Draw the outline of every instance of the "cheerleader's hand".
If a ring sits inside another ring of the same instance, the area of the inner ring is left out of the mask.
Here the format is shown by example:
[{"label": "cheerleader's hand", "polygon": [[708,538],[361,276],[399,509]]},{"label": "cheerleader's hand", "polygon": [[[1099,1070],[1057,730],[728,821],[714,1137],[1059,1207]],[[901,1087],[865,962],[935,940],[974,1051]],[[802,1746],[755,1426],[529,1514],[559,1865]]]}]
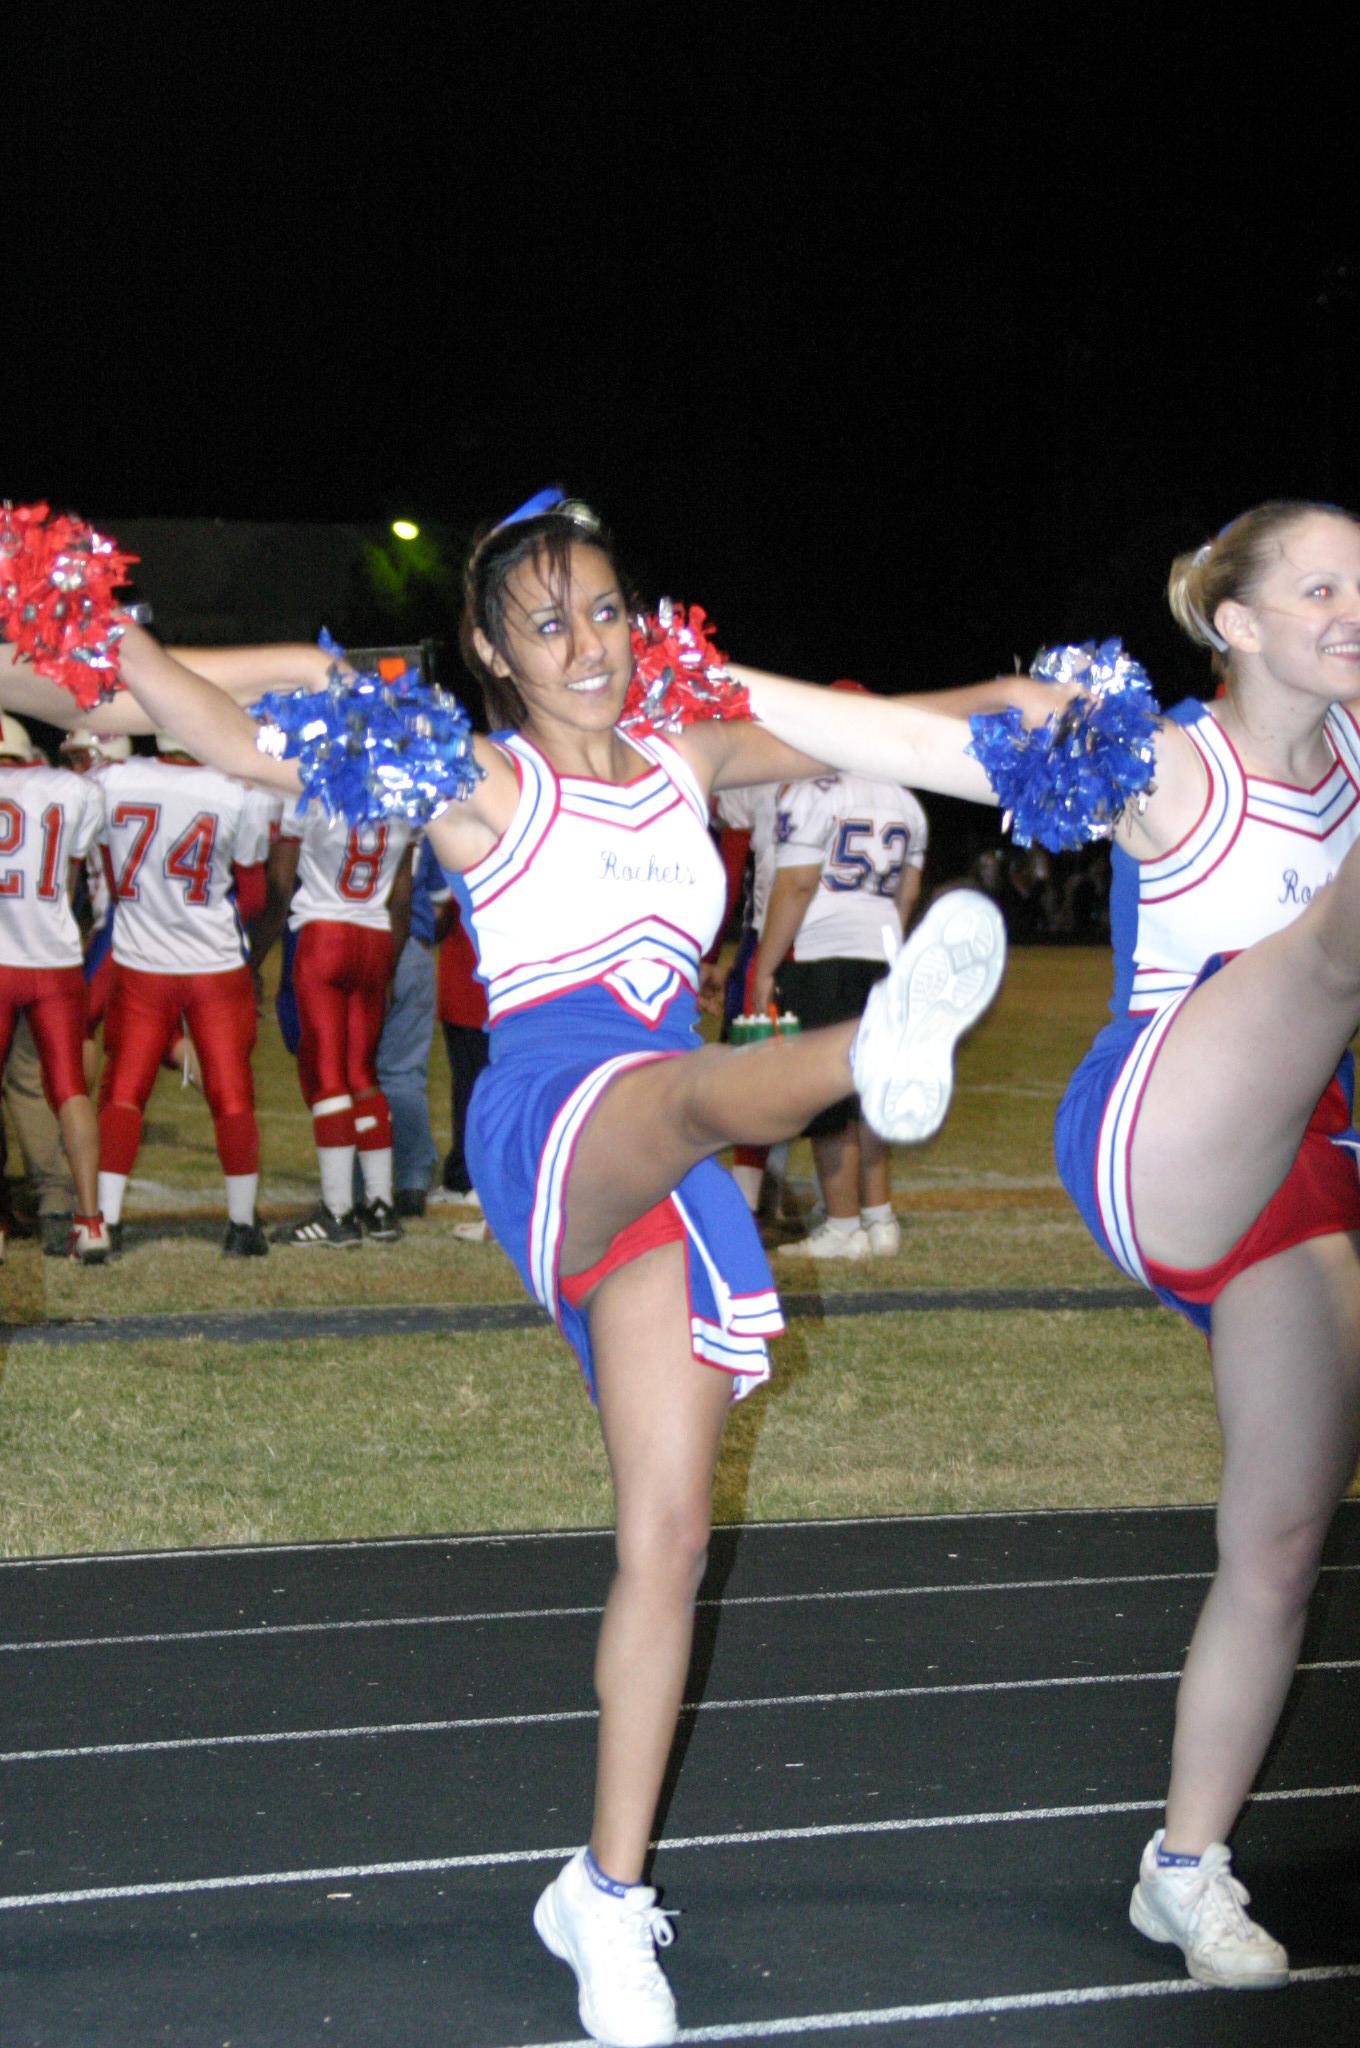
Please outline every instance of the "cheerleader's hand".
[{"label": "cheerleader's hand", "polygon": [[697,1001],[699,1009],[706,1014],[722,1015],[725,986],[725,978],[716,961],[705,960],[701,964],[698,996]]},{"label": "cheerleader's hand", "polygon": [[[1111,837],[1127,807],[1141,812],[1153,790],[1156,735],[1161,721],[1146,671],[1126,654],[1118,640],[1048,649],[1034,662],[1032,678],[1004,711],[972,716],[970,753],[981,763],[1004,814],[1003,823],[1018,846],[1038,843],[1055,853]],[[1054,689],[1049,716],[1037,726],[1030,721],[1032,680]]]}]

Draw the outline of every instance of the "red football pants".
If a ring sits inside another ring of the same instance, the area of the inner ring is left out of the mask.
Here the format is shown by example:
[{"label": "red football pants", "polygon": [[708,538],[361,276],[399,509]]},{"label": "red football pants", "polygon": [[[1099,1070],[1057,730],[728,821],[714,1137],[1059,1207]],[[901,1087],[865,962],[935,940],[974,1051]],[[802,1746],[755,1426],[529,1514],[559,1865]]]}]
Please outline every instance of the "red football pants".
[{"label": "red football pants", "polygon": [[69,1098],[85,1093],[82,1057],[85,1009],[85,986],[79,965],[54,968],[31,968],[0,966],[0,1069],[7,1058],[19,1013],[26,1012],[40,1062],[44,1094],[54,1114]]},{"label": "red football pants", "polygon": [[307,1105],[343,1095],[356,1099],[377,1091],[376,1052],[383,1025],[392,955],[391,934],[378,928],[315,920],[300,929],[293,959],[293,978],[300,1028],[298,1059],[300,1085]]},{"label": "red football pants", "polygon": [[161,1061],[183,1022],[187,1023],[198,1054],[204,1095],[213,1119],[218,1156],[225,1175],[256,1173],[259,1163],[259,1132],[254,1114],[251,1058],[256,1038],[256,1012],[251,977],[246,966],[224,972],[177,975],[148,973],[116,963],[104,1038],[111,1049],[100,1083],[101,1168],[107,1172],[130,1173],[140,1143],[142,1112],[153,1087]]}]

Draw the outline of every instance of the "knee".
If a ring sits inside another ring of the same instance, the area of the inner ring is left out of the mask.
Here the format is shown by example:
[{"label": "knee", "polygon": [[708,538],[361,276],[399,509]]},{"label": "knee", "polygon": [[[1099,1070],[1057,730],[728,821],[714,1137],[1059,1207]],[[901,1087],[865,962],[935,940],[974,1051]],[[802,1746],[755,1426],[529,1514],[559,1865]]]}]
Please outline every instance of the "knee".
[{"label": "knee", "polygon": [[701,1500],[650,1503],[645,1514],[620,1520],[616,1546],[619,1575],[646,1582],[657,1596],[693,1603],[707,1564],[710,1524],[708,1495]]},{"label": "knee", "polygon": [[1230,1537],[1219,1536],[1220,1574],[1256,1604],[1281,1613],[1294,1613],[1305,1607],[1317,1582],[1324,1539],[1330,1516],[1321,1519],[1309,1518],[1283,1528],[1257,1532],[1239,1530]]}]

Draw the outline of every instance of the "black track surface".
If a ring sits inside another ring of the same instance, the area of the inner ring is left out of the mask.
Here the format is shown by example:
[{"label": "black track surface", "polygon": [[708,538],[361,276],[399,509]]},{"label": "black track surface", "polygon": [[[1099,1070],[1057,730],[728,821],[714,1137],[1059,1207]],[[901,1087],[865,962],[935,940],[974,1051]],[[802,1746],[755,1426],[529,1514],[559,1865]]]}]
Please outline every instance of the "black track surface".
[{"label": "black track surface", "polygon": [[[315,1307],[248,1312],[189,1313],[40,1320],[29,1323],[0,1323],[0,1343],[85,1344],[92,1342],[141,1342],[202,1337],[221,1342],[251,1342],[453,1333],[548,1326],[549,1318],[536,1304],[524,1301],[498,1304]],[[975,1289],[870,1290],[839,1295],[780,1294],[788,1317],[815,1319],[904,1311],[909,1312],[1151,1308],[1155,1302],[1144,1289],[1111,1286],[1088,1288],[1055,1287]]]},{"label": "black track surface", "polygon": [[[746,2042],[790,2033],[818,2044],[1282,2043],[1360,2038],[1360,1502],[1342,1508],[1286,1724],[1235,1843],[1262,1919],[1288,1944],[1300,1979],[1279,1995],[1205,1994],[1126,1924],[1128,1890],[1164,1786],[1174,1675],[1211,1566],[1212,1520],[1202,1509],[760,1525],[718,1533],[705,1593],[683,1757],[653,1875],[684,1918],[668,1963],[688,2038]],[[527,1920],[534,1896],[587,1825],[593,1730],[589,1656],[609,1568],[609,1539],[594,1533],[332,1545],[12,1563],[0,1567],[0,2040],[6,2048],[283,2048],[315,2043],[496,2048],[579,2039],[571,1977],[539,1947]]]}]

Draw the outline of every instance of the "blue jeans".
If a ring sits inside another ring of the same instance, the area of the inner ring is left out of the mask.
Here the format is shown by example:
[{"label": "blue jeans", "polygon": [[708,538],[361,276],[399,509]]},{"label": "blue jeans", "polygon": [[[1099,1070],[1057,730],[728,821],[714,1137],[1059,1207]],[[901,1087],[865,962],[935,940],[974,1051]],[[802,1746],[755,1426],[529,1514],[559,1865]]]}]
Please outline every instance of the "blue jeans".
[{"label": "blue jeans", "polygon": [[428,1105],[428,1077],[435,1013],[435,960],[430,948],[417,939],[408,939],[399,959],[393,983],[393,999],[385,1020],[377,1055],[377,1077],[388,1102],[392,1120],[394,1189],[429,1190],[437,1161]]}]

